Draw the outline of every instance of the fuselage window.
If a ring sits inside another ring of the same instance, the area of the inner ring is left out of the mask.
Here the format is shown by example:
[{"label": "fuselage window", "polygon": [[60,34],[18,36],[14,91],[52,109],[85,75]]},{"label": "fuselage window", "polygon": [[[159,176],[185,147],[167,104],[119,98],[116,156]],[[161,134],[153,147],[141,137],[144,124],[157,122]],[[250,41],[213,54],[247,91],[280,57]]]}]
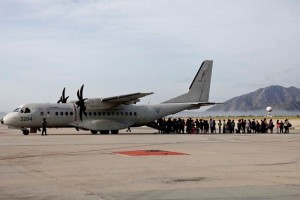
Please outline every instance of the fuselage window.
[{"label": "fuselage window", "polygon": [[67,112],[65,112],[65,114],[67,117],[69,113]]},{"label": "fuselage window", "polygon": [[60,114],[57,112],[54,114],[57,116]]},{"label": "fuselage window", "polygon": [[128,112],[125,112],[125,116],[128,116]]},{"label": "fuselage window", "polygon": [[110,116],[110,112],[107,112],[107,115]]},{"label": "fuselage window", "polygon": [[138,113],[134,112],[134,116],[137,116],[137,114]]},{"label": "fuselage window", "polygon": [[106,114],[106,112],[101,113],[103,114],[104,117]]},{"label": "fuselage window", "polygon": [[47,114],[50,115],[50,112],[48,110]]},{"label": "fuselage window", "polygon": [[93,113],[89,112],[89,116],[93,115],[91,114]]},{"label": "fuselage window", "polygon": [[116,112],[116,116],[119,116],[119,112]]},{"label": "fuselage window", "polygon": [[63,112],[61,112],[60,115],[63,116]]},{"label": "fuselage window", "polygon": [[101,112],[98,112],[98,115],[101,116]]},{"label": "fuselage window", "polygon": [[94,116],[97,116],[97,112],[94,112]]},{"label": "fuselage window", "polygon": [[73,116],[73,112],[70,112],[70,115]]},{"label": "fuselage window", "polygon": [[43,116],[44,114],[44,112],[40,112],[40,115]]},{"label": "fuselage window", "polygon": [[132,116],[132,112],[128,113],[131,115],[129,116]]},{"label": "fuselage window", "polygon": [[112,112],[112,116],[116,115],[115,114],[115,112]]},{"label": "fuselage window", "polygon": [[119,114],[122,116],[125,114],[122,112]]}]

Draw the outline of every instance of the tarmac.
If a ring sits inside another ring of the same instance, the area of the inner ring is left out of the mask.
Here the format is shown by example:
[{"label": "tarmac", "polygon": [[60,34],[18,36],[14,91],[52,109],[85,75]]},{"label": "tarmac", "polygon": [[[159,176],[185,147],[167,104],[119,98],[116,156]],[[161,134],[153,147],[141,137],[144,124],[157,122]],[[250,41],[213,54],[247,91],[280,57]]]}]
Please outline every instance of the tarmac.
[{"label": "tarmac", "polygon": [[[131,199],[172,200],[206,199],[213,200],[236,200],[269,199],[280,200],[285,199],[300,200],[300,130],[293,131],[289,134],[158,134],[151,128],[133,128],[133,133],[127,134],[124,130],[118,135],[95,135],[82,131],[78,132],[74,129],[50,129],[48,137],[37,134],[32,134],[25,136],[19,131],[0,126],[0,199],[24,199],[29,200],[44,199],[80,199],[127,200]],[[169,151],[182,153],[182,155],[134,156],[126,156],[114,152],[129,151],[136,151],[138,150]]]}]

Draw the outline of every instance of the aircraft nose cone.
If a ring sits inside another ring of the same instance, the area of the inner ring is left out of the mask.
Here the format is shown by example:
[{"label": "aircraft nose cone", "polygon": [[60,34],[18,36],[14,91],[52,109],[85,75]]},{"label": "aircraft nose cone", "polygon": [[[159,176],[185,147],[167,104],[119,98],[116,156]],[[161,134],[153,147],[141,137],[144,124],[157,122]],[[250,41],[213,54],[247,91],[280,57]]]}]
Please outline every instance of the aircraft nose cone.
[{"label": "aircraft nose cone", "polygon": [[1,122],[1,124],[4,124],[4,121],[2,117]]}]

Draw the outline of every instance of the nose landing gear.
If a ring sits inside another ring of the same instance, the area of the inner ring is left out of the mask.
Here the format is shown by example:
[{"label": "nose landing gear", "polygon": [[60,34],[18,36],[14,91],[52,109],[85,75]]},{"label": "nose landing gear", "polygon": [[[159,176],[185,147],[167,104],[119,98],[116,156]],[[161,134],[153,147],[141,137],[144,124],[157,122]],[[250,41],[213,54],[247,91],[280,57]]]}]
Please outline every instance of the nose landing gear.
[{"label": "nose landing gear", "polygon": [[23,131],[22,129],[23,134],[25,135],[29,135],[29,130],[28,129],[24,129]]}]

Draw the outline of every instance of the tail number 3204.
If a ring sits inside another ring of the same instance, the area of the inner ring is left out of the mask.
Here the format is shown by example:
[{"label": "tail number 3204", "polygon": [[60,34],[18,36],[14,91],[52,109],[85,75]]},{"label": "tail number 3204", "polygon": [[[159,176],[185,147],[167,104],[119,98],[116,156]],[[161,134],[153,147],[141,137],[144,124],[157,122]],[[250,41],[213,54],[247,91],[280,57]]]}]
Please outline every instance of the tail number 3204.
[{"label": "tail number 3204", "polygon": [[21,116],[20,121],[32,121],[33,120],[32,117],[22,117]]}]

